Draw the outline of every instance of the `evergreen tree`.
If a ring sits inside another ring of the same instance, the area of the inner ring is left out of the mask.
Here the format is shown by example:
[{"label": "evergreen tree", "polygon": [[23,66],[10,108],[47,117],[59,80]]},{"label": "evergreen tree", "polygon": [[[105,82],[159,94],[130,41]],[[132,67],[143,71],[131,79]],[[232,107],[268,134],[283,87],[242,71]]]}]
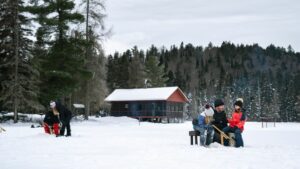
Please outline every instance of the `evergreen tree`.
[{"label": "evergreen tree", "polygon": [[135,46],[132,50],[132,54],[133,56],[130,63],[129,68],[129,73],[130,75],[128,81],[129,88],[143,88],[145,84],[145,75],[144,60],[143,60],[144,58],[140,56],[140,54],[138,48]]},{"label": "evergreen tree", "polygon": [[130,50],[125,51],[123,54],[118,60],[116,64],[117,66],[118,64],[118,69],[115,70],[119,72],[118,73],[116,79],[116,86],[119,88],[129,88],[128,81],[130,75],[129,74],[129,69],[128,69],[131,56],[131,54]]},{"label": "evergreen tree", "polygon": [[39,111],[44,108],[38,103],[38,78],[39,74],[32,62],[33,58],[31,48],[32,50],[32,41],[27,38],[31,33],[30,29],[28,29],[30,22],[29,18],[25,17],[24,13],[26,9],[22,0],[14,0],[12,1],[3,1],[0,6],[1,11],[0,18],[0,39],[1,37],[0,43],[1,45],[0,50],[1,60],[0,65],[1,73],[0,77],[1,79],[0,102],[2,107],[14,112],[14,122],[17,122],[18,118],[17,111]]},{"label": "evergreen tree", "polygon": [[175,85],[179,87],[184,91],[186,91],[186,86],[183,79],[182,74],[180,71],[180,69],[177,69],[175,73]]},{"label": "evergreen tree", "polygon": [[84,66],[85,58],[84,56],[85,52],[85,46],[86,42],[83,36],[79,33],[75,33],[73,36],[66,40],[64,40],[63,49],[59,41],[56,41],[48,53],[46,62],[42,63],[43,73],[43,82],[44,86],[42,87],[43,93],[42,98],[48,102],[49,100],[57,98],[62,98],[67,96],[71,93],[77,88],[79,87],[81,81],[92,76],[90,72],[86,71]]},{"label": "evergreen tree", "polygon": [[118,57],[118,53],[115,53],[114,56],[116,57],[114,57],[111,55],[108,56],[107,61],[107,66],[106,64],[107,70],[107,83],[109,90],[109,92],[111,92],[115,89],[116,77],[117,77],[116,66],[114,63],[115,63]]},{"label": "evergreen tree", "polygon": [[164,71],[164,65],[159,65],[158,57],[150,55],[146,57],[145,67],[147,80],[150,82],[152,88],[153,87],[161,87],[165,86],[165,81],[166,83],[167,79],[165,76]]},{"label": "evergreen tree", "polygon": [[173,72],[170,70],[167,75],[168,80],[166,81],[166,85],[169,86],[175,86],[175,78]]},{"label": "evergreen tree", "polygon": [[[72,11],[75,5],[73,1],[67,0],[35,0],[36,3],[30,8],[30,13],[37,15],[36,19],[40,24],[41,26],[38,30],[38,42],[43,42],[47,41],[51,45],[48,49],[49,51],[41,63],[42,83],[42,91],[41,98],[43,103],[48,104],[49,99],[65,98],[78,87],[80,80],[92,76],[84,68],[84,64],[85,60],[84,55],[84,51],[86,44],[81,33],[75,31],[72,35],[67,31],[70,31],[69,24],[82,22],[84,18],[82,14]],[[46,38],[52,36],[56,36],[50,40]]]}]

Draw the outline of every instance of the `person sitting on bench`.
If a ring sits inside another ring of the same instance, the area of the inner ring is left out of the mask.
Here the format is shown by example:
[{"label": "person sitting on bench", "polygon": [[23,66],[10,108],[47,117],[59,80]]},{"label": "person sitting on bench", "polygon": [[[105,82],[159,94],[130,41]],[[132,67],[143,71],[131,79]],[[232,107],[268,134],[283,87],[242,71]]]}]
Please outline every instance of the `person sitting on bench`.
[{"label": "person sitting on bench", "polygon": [[[214,121],[212,123],[214,126],[220,130],[221,130],[229,125],[226,124],[228,123],[225,111],[224,101],[221,99],[216,99],[214,103],[215,109],[214,108],[214,113],[213,117]],[[214,142],[218,142],[218,143],[222,144],[221,133],[216,129],[215,128],[214,135]]]},{"label": "person sitting on bench", "polygon": [[213,109],[209,106],[211,105],[207,105],[206,104],[205,109],[199,116],[198,119],[198,123],[197,123],[193,125],[194,129],[194,130],[199,131],[200,135],[200,145],[202,146],[206,146],[210,145],[211,142],[212,144],[214,133],[213,135],[214,130],[212,126],[211,127],[211,123],[213,119],[213,117],[212,119],[214,113]]},{"label": "person sitting on bench", "polygon": [[52,130],[53,132],[57,137],[59,134],[59,120],[58,115],[55,115],[52,110],[51,110],[46,113],[43,123],[44,122],[43,126],[44,126],[45,133],[50,134],[52,134]]},{"label": "person sitting on bench", "polygon": [[238,98],[234,104],[234,108],[236,110],[233,112],[232,117],[231,119],[228,119],[229,124],[230,124],[229,126],[224,128],[223,131],[224,133],[228,133],[230,132],[234,133],[235,137],[235,142],[236,142],[235,146],[238,147],[243,147],[244,145],[242,137],[242,133],[244,129],[244,125],[246,120],[246,117],[244,112],[242,112],[243,103],[243,99],[239,98],[239,100]]}]

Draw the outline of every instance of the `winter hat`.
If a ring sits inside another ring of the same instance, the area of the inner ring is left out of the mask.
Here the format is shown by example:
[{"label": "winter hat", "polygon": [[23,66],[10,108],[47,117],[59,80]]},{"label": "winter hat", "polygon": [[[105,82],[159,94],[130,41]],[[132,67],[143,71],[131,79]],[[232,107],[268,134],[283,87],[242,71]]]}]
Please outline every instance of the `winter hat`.
[{"label": "winter hat", "polygon": [[235,105],[236,105],[242,108],[243,106],[243,99],[242,98],[238,98],[234,104]]},{"label": "winter hat", "polygon": [[56,103],[54,101],[50,101],[50,107],[52,108],[56,107]]},{"label": "winter hat", "polygon": [[211,107],[209,108],[204,110],[205,117],[206,116],[213,116],[214,112],[212,108]]},{"label": "winter hat", "polygon": [[224,105],[224,104],[223,100],[219,99],[216,99],[214,103],[214,106],[217,107],[223,105]]}]

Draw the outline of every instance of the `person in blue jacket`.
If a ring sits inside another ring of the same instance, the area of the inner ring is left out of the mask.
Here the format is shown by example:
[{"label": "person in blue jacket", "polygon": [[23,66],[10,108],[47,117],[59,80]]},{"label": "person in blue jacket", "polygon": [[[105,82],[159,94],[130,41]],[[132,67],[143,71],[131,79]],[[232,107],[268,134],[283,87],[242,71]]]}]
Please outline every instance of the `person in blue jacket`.
[{"label": "person in blue jacket", "polygon": [[198,117],[196,124],[193,125],[194,130],[199,131],[200,133],[200,145],[203,146],[208,146],[212,143],[214,134],[214,130],[211,124],[211,123],[213,120],[213,116],[214,112],[210,105],[207,104],[205,107],[205,109]]}]

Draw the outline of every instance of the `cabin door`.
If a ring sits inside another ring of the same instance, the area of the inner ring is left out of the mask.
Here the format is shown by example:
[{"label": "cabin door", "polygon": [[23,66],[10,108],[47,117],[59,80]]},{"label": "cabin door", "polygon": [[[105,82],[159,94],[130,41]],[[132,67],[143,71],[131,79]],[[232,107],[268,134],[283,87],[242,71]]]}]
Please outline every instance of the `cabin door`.
[{"label": "cabin door", "polygon": [[132,115],[132,116],[136,117],[134,116],[139,116],[138,103],[136,102],[134,102],[130,104],[130,111]]},{"label": "cabin door", "polygon": [[156,116],[155,110],[156,108],[156,103],[151,103],[151,116]]}]

